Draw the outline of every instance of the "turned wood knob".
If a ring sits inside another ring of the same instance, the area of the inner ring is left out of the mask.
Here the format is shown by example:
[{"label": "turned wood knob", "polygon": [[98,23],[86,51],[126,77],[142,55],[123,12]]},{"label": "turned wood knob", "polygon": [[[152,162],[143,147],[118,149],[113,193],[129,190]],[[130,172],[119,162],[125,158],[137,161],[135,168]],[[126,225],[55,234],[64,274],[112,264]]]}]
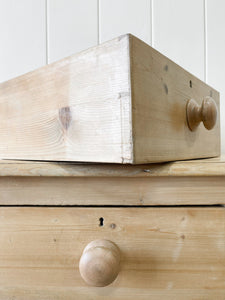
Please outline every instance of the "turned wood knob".
[{"label": "turned wood knob", "polygon": [[96,240],[89,243],[85,248],[79,262],[79,268],[81,276],[88,285],[99,287],[107,286],[115,280],[119,272],[120,264],[120,251],[116,244],[108,240]]},{"label": "turned wood knob", "polygon": [[217,107],[215,101],[210,97],[205,97],[203,101],[202,102],[201,107],[193,98],[188,101],[186,110],[187,114],[187,121],[190,131],[194,131],[202,121],[206,129],[210,130],[215,126],[217,118]]}]

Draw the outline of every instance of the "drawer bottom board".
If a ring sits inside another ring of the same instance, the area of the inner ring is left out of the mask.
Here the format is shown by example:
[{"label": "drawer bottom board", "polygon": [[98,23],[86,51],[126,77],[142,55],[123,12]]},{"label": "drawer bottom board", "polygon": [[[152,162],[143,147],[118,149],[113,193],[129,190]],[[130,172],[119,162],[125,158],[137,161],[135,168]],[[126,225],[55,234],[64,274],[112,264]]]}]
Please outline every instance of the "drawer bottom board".
[{"label": "drawer bottom board", "polygon": [[[62,208],[40,207],[1,207],[0,212],[0,299],[28,300],[91,299],[172,299],[225,299],[225,209],[221,207],[181,207],[159,208],[155,207],[127,208],[86,208],[66,207]],[[121,269],[117,278],[111,285],[101,288],[87,286],[80,276],[78,266],[80,257],[85,246],[94,239],[110,239],[117,244],[121,252]]]}]

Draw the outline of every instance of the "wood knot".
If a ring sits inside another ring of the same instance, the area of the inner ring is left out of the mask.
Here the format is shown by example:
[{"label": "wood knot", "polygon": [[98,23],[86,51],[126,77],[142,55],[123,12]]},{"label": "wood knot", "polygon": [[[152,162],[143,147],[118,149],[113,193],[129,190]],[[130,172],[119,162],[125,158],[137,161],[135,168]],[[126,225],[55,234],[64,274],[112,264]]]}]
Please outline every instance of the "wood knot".
[{"label": "wood knot", "polygon": [[72,116],[71,112],[70,107],[66,106],[68,107],[63,107],[59,109],[59,119],[64,129],[66,130],[68,129],[70,125],[72,120]]}]

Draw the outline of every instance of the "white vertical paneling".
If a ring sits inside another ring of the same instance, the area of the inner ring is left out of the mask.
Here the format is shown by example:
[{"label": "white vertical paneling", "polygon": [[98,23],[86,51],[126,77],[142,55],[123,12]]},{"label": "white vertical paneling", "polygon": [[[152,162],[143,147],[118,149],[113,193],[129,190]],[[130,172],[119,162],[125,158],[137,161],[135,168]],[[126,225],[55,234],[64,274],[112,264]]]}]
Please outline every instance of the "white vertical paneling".
[{"label": "white vertical paneling", "polygon": [[225,153],[225,0],[206,0],[206,21],[207,25],[206,29],[207,45],[207,82],[214,87],[220,92],[220,97],[221,105],[220,109],[221,117],[221,126],[222,148],[222,152]]},{"label": "white vertical paneling", "polygon": [[0,53],[0,82],[2,82],[32,70],[45,64],[46,62],[46,24],[45,20],[46,16],[45,6],[45,0],[4,0],[0,0],[0,36],[1,40]]},{"label": "white vertical paneling", "polygon": [[161,52],[189,71],[204,81],[204,57],[205,53],[204,48],[204,0],[152,0],[153,18],[153,46]]},{"label": "white vertical paneling", "polygon": [[80,51],[95,45],[98,43],[98,0],[47,0],[48,2],[47,8],[48,12],[48,62],[52,62]]},{"label": "white vertical paneling", "polygon": [[151,41],[151,0],[99,0],[99,24],[100,42],[104,41],[109,40],[117,36],[127,33],[131,33],[136,36],[143,40],[150,45]]}]

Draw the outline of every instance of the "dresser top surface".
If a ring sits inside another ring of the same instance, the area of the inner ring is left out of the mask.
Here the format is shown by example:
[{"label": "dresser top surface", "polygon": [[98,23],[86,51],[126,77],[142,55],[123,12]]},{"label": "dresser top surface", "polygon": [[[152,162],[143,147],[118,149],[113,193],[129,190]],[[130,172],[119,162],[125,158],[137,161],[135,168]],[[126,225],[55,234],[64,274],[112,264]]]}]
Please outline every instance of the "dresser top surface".
[{"label": "dresser top surface", "polygon": [[56,162],[25,161],[5,160],[0,160],[0,176],[21,176],[66,177],[146,177],[169,176],[225,176],[225,156],[217,158],[194,160],[180,161],[156,164],[136,165],[103,164],[96,164]]}]

